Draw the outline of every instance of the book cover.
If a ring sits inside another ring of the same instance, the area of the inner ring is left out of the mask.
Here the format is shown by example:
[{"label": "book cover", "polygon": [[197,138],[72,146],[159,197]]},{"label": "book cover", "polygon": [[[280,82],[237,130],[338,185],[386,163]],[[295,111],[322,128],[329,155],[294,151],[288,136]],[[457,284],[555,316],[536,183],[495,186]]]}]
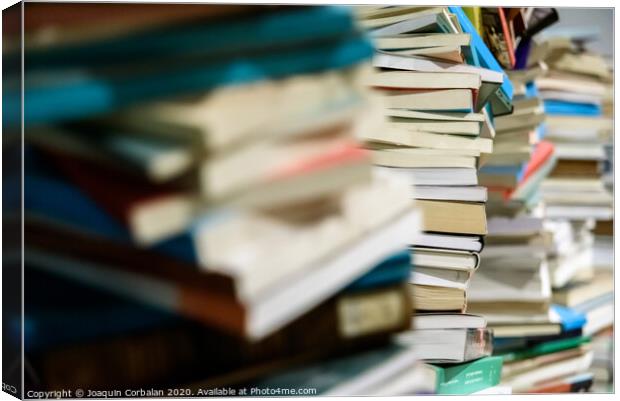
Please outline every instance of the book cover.
[{"label": "book cover", "polygon": [[493,356],[479,359],[475,361],[456,365],[430,365],[437,372],[437,394],[443,395],[452,394],[470,394],[499,384],[502,366],[503,361],[501,357]]}]

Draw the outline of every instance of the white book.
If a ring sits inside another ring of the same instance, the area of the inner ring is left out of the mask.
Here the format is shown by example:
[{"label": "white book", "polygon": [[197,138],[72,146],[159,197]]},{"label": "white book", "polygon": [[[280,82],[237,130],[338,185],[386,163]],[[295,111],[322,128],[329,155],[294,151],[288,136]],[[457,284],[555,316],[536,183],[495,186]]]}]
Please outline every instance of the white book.
[{"label": "white book", "polygon": [[582,81],[567,79],[548,77],[540,77],[535,81],[539,91],[558,91],[581,94],[585,94],[600,97],[604,97],[608,89],[605,85],[599,82],[589,81]]},{"label": "white book", "polygon": [[447,268],[435,268],[421,267],[416,266],[411,273],[408,283],[436,287],[458,288],[466,291],[471,277],[471,273],[467,271],[446,269]]},{"label": "white book", "polygon": [[[420,362],[416,363],[414,367],[409,367],[403,372],[381,383],[375,390],[368,394],[369,395],[380,397],[395,396],[410,396],[413,394],[430,394],[436,391],[435,385],[436,381],[436,372],[427,365]],[[343,395],[350,395],[350,393]]]},{"label": "white book", "polygon": [[500,84],[503,82],[504,76],[502,73],[492,70],[473,66],[467,64],[453,63],[438,61],[418,56],[410,56],[389,54],[379,51],[373,58],[373,64],[375,67],[411,71],[436,72],[453,72],[470,73],[479,75],[482,81],[485,82]]},{"label": "white book", "polygon": [[426,132],[440,133],[460,135],[471,136],[475,137],[479,135],[481,131],[481,124],[476,122],[437,121],[435,121],[424,119],[417,119],[397,117],[391,117],[388,125],[393,127]]},{"label": "white book", "polygon": [[593,265],[593,250],[591,246],[581,247],[575,246],[573,251],[566,255],[549,260],[550,275],[552,288],[557,289],[565,286],[578,275],[583,275],[584,273],[588,276],[592,276],[594,272]]},{"label": "white book", "polygon": [[400,109],[385,109],[385,115],[391,117],[399,117],[418,120],[445,121],[443,122],[472,122],[483,123],[485,119],[484,113],[474,113],[452,112],[424,112],[412,110]]},{"label": "white book", "polygon": [[520,270],[498,269],[500,270],[480,268],[473,277],[470,283],[468,298],[472,303],[516,302],[546,302],[551,300],[551,288],[548,268],[546,261],[543,261],[537,270]]},{"label": "white book", "polygon": [[605,187],[599,178],[546,178],[541,184],[540,188],[544,198],[545,193],[562,192],[573,192],[577,193],[588,192],[598,192],[605,191]]},{"label": "white book", "polygon": [[539,97],[544,100],[558,100],[568,102],[586,103],[600,106],[602,102],[602,97],[600,96],[589,94],[582,94],[571,92],[560,91],[554,90],[546,90],[542,91],[539,91]]},{"label": "white book", "polygon": [[423,267],[463,271],[472,272],[479,267],[480,259],[478,254],[474,252],[455,250],[451,250],[432,248],[427,248],[416,246],[413,251],[412,263],[416,268]]},{"label": "white book", "polygon": [[613,206],[579,206],[545,205],[545,216],[552,219],[560,219],[581,220],[585,219],[608,220],[613,218]]},{"label": "white book", "polygon": [[438,12],[423,15],[418,18],[415,18],[403,20],[375,29],[371,31],[371,36],[376,37],[387,36],[391,36],[406,33],[412,33],[418,31],[427,31],[437,27],[438,26],[449,26],[451,32],[457,32],[456,27],[453,26],[449,18],[445,16],[441,10]]},{"label": "white book", "polygon": [[419,352],[418,356],[426,361],[438,363],[443,362],[462,362],[480,358],[491,354],[491,345],[485,329],[437,329],[415,330],[416,329],[401,333],[396,336],[396,342],[403,345],[413,345],[418,347]]},{"label": "white book", "polygon": [[384,92],[384,102],[388,108],[408,109],[424,111],[448,111],[452,110],[459,111],[470,111],[474,108],[472,89],[433,89],[416,92],[404,92],[400,91]]},{"label": "white book", "polygon": [[[420,214],[414,211],[401,217],[361,239],[347,248],[314,266],[296,280],[286,280],[259,298],[251,301],[239,299],[245,305],[246,335],[250,340],[259,340],[276,331],[318,305],[357,278],[394,253],[402,250],[413,230],[420,226]],[[177,310],[177,305],[182,299],[176,287],[167,281],[158,280],[92,263],[74,260],[33,249],[27,252],[38,267],[86,283],[92,283],[121,295],[125,295],[170,310]]]},{"label": "white book", "polygon": [[503,381],[502,383],[512,387],[513,391],[517,392],[526,390],[535,384],[568,375],[585,371],[591,366],[593,358],[593,351],[588,351],[582,355],[564,360],[547,364],[534,368]]},{"label": "white book", "polygon": [[488,236],[529,236],[539,234],[543,229],[543,219],[538,217],[520,216],[513,218],[494,216],[487,219]]},{"label": "white book", "polygon": [[431,8],[420,7],[414,8],[398,9],[389,14],[385,9],[382,16],[380,13],[375,13],[373,17],[367,16],[359,21],[360,25],[367,29],[370,28],[376,28],[401,22],[406,21],[426,21],[429,19],[433,21],[435,20],[437,14],[442,14],[443,8],[439,7],[433,7]]},{"label": "white book", "polygon": [[457,34],[428,33],[422,34],[406,34],[391,36],[384,36],[372,38],[375,48],[382,50],[389,50],[408,49],[453,46],[469,46],[471,42],[471,36],[465,33]]},{"label": "white book", "polygon": [[419,313],[414,315],[412,322],[412,326],[416,330],[443,329],[477,329],[485,328],[487,324],[486,320],[483,316],[463,313],[464,314],[452,313]]},{"label": "white book", "polygon": [[385,174],[394,174],[404,178],[412,185],[438,185],[440,186],[453,185],[457,186],[462,185],[478,185],[476,168],[403,168],[376,166],[375,169]]},{"label": "white book", "polygon": [[493,140],[488,138],[472,137],[407,130],[390,127],[386,127],[385,130],[366,132],[359,138],[365,141],[413,147],[420,147],[432,149],[460,149],[475,150],[487,154],[493,152]]},{"label": "white book", "polygon": [[431,154],[425,154],[424,149],[399,147],[401,148],[383,149],[379,149],[371,150],[372,160],[373,164],[380,166],[406,168],[430,168],[434,167],[443,168],[475,168],[477,164],[477,160],[475,156]]},{"label": "white book", "polygon": [[603,144],[597,143],[557,143],[555,146],[555,155],[558,159],[581,160],[605,160],[606,156]]},{"label": "white book", "polygon": [[454,249],[478,252],[482,249],[482,243],[479,236],[465,235],[456,235],[419,232],[415,236],[410,243],[415,246],[430,247],[445,249]]},{"label": "white book", "polygon": [[480,186],[435,186],[415,185],[414,198],[417,199],[442,200],[462,201],[467,202],[487,202],[487,188]]},{"label": "white book", "polygon": [[422,72],[400,71],[373,71],[365,81],[366,85],[384,88],[415,89],[479,89],[481,82],[480,75],[471,73]]},{"label": "white book", "polygon": [[511,386],[503,385],[499,385],[490,387],[487,388],[470,394],[471,395],[508,395],[512,394],[512,388]]},{"label": "white book", "polygon": [[[415,347],[407,346],[399,353],[377,364],[373,367],[330,389],[323,395],[328,396],[363,396],[374,395],[376,389],[381,387],[387,382],[406,371],[410,371],[419,359],[419,352]],[[393,390],[388,392],[390,394]]]}]

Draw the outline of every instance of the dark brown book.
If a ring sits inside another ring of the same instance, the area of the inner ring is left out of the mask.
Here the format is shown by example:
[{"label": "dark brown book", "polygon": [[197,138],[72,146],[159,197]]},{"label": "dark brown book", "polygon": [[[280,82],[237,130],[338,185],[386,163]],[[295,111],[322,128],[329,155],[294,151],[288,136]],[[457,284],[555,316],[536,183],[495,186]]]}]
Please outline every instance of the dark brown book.
[{"label": "dark brown book", "polygon": [[593,233],[596,235],[613,236],[614,227],[614,221],[613,219],[611,220],[597,220],[596,223]]},{"label": "dark brown book", "polygon": [[[99,40],[169,25],[196,21],[202,19],[219,18],[242,13],[255,12],[261,7],[249,5],[183,4],[72,3],[38,3],[26,2],[24,6],[23,16],[25,33],[29,42],[39,45],[50,45],[65,44],[93,40]],[[18,37],[20,33],[20,26],[16,20],[11,22],[3,29],[9,37]],[[9,11],[17,16],[21,16],[21,7]]]},{"label": "dark brown book", "polygon": [[343,353],[383,343],[394,333],[409,329],[411,320],[411,305],[406,285],[400,284],[371,290],[343,292],[331,298],[302,317],[275,333],[257,342],[252,342],[195,324],[187,324],[83,343],[73,344],[27,356],[36,373],[40,387],[45,389],[80,388],[100,389],[107,388],[130,388],[169,385],[201,381],[212,385],[242,382],[267,371],[291,364],[318,359],[334,353]]},{"label": "dark brown book", "polygon": [[561,177],[571,178],[575,177],[582,178],[598,178],[600,175],[599,166],[599,162],[595,160],[558,160],[554,168],[550,174],[550,177],[563,178]]}]

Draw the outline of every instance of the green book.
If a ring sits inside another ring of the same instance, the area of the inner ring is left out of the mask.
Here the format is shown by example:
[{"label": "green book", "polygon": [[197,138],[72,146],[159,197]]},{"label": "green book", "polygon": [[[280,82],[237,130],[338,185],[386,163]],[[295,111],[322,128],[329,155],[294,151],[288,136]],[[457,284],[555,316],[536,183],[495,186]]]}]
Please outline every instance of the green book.
[{"label": "green book", "polygon": [[471,362],[451,365],[446,364],[440,365],[429,365],[436,373],[436,393],[440,395],[453,394],[470,394],[496,385],[500,382],[503,358],[496,356],[482,358]]},{"label": "green book", "polygon": [[540,343],[526,349],[498,355],[502,357],[504,362],[511,362],[535,357],[547,354],[577,347],[583,344],[590,342],[590,337],[584,336],[579,337],[575,337],[559,339]]}]

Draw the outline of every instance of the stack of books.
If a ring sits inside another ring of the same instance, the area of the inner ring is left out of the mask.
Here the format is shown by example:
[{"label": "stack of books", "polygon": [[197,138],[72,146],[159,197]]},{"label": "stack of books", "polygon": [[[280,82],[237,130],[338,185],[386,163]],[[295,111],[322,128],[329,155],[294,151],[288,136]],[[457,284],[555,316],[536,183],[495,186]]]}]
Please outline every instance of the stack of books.
[{"label": "stack of books", "polygon": [[[199,383],[199,390],[254,381],[258,376],[317,360],[387,345],[390,334],[410,328],[411,298],[407,284],[411,263],[408,245],[422,224],[405,181],[372,173],[371,154],[356,141],[373,109],[361,79],[372,55],[372,45],[358,29],[349,9],[334,7],[235,7],[204,5],[85,4],[73,9],[71,4],[26,4],[26,13],[39,22],[28,31],[24,118],[28,127],[24,186],[26,267],[26,355],[35,373],[26,381],[40,388],[134,388]],[[417,365],[409,346],[388,346],[373,356],[374,363],[397,361],[390,374],[396,375]],[[49,42],[36,40],[50,29],[57,33]],[[364,381],[363,395],[373,392],[373,381]],[[7,114],[8,121],[18,122],[19,114]],[[60,324],[72,319],[72,330]]]},{"label": "stack of books", "polygon": [[547,217],[577,226],[585,226],[589,240],[589,275],[576,275],[564,285],[554,289],[554,301],[573,308],[586,316],[587,322],[583,330],[586,335],[593,336],[595,359],[593,369],[597,383],[605,385],[611,381],[610,359],[613,340],[612,332],[613,324],[613,250],[610,239],[613,235],[613,183],[608,180],[611,163],[613,122],[610,106],[613,96],[611,70],[603,56],[582,49],[584,40],[575,32],[571,37],[550,37],[534,49],[540,49],[537,55],[549,65],[549,73],[537,81],[545,102],[545,111],[548,115],[546,135],[555,144],[558,155],[558,164],[549,177],[543,184],[543,198],[546,205],[545,213]]},{"label": "stack of books", "polygon": [[[480,255],[487,230],[486,212],[487,190],[480,185],[478,168],[485,156],[493,152],[494,127],[491,120],[494,113],[491,103],[497,100],[508,79],[459,7],[395,7],[362,7],[357,10],[361,25],[368,30],[376,49],[373,64],[377,69],[367,77],[367,84],[375,90],[384,104],[387,121],[382,128],[369,132],[362,138],[372,153],[375,170],[386,176],[399,176],[408,179],[414,190],[413,198],[423,217],[422,233],[411,240],[413,264],[410,280],[414,309],[413,330],[397,336],[398,343],[416,346],[421,358],[448,377],[455,377],[451,382],[440,384],[436,391],[441,394],[469,394],[497,385],[500,377],[502,359],[491,357],[493,336],[484,318],[466,313],[468,304],[468,287],[480,264]],[[470,381],[464,377],[475,371],[483,380]],[[485,55],[484,63],[474,62],[479,53]]]},{"label": "stack of books", "polygon": [[[601,147],[593,143],[605,123],[601,121],[590,127],[595,136],[588,139],[582,138],[583,152],[573,144],[586,125],[585,120],[574,125],[576,118],[559,116],[577,105],[570,105],[578,96],[569,93],[572,87],[568,81],[577,64],[561,45],[535,43],[528,30],[540,31],[558,18],[553,9],[511,9],[509,13],[500,9],[478,11],[482,15],[481,28],[487,32],[487,41],[496,43],[491,48],[505,67],[512,69],[508,73],[515,87],[514,109],[512,114],[495,118],[496,139],[494,152],[481,169],[481,182],[489,187],[489,229],[479,271],[472,281],[470,295],[470,311],[482,314],[495,332],[494,354],[503,357],[502,383],[511,387],[514,393],[568,392],[587,391],[593,384],[591,334],[601,328],[599,312],[612,320],[611,310],[603,312],[601,304],[612,293],[609,285],[591,282],[593,277],[591,221],[587,221],[589,194],[603,202],[610,202],[611,197],[590,187],[585,194],[570,184],[574,181],[579,185],[582,176],[597,170],[586,166],[590,148]],[[513,24],[504,25],[504,32],[496,27],[496,14],[500,21],[509,17],[525,20],[525,31]],[[593,295],[602,296],[596,306],[583,302]],[[585,283],[589,283],[591,292],[586,296]],[[570,295],[583,297],[578,301],[574,298],[569,302]],[[588,312],[593,307],[598,312]]]}]

